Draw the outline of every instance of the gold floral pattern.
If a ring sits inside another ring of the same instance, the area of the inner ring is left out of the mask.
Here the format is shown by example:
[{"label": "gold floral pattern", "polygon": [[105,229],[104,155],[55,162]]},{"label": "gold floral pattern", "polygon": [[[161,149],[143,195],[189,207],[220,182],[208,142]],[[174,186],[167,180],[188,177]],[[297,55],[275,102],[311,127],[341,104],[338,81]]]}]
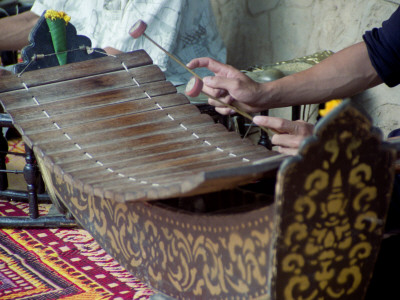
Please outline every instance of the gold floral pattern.
[{"label": "gold floral pattern", "polygon": [[[281,234],[278,238],[277,260],[275,285],[278,299],[362,299],[373,268],[382,235],[385,216],[388,205],[393,173],[394,152],[381,145],[380,137],[372,132],[369,120],[362,116],[360,112],[347,103],[333,118],[330,122],[322,125],[319,129],[320,141],[314,139],[300,151],[302,159],[298,157],[287,163],[279,177],[278,190],[279,210],[283,212],[281,216],[280,230]],[[300,171],[304,176],[297,176]]]},{"label": "gold floral pattern", "polygon": [[[269,297],[268,283],[270,279],[269,271],[271,262],[270,252],[274,222],[273,205],[264,207],[260,210],[252,211],[237,215],[238,220],[232,217],[205,216],[201,217],[156,207],[145,202],[119,203],[111,200],[87,195],[63,181],[52,173],[53,186],[57,194],[70,201],[65,203],[81,225],[91,233],[102,247],[123,266],[137,277],[166,293],[175,297],[207,299],[247,299],[251,297]],[[237,221],[243,217],[242,223]]]},{"label": "gold floral pattern", "polygon": [[372,132],[369,120],[351,106],[341,107],[340,113],[332,112],[328,118],[330,122],[321,124],[316,133],[301,149],[300,155],[285,161],[278,174],[276,202],[251,211],[217,216],[186,213],[154,205],[148,202],[130,202],[124,203],[89,195],[67,183],[53,173],[47,179],[51,184],[55,194],[59,196],[81,225],[91,233],[99,244],[126,269],[160,291],[177,298],[218,299],[362,299],[371,274],[381,239],[394,173],[394,151],[382,145],[380,137]]}]

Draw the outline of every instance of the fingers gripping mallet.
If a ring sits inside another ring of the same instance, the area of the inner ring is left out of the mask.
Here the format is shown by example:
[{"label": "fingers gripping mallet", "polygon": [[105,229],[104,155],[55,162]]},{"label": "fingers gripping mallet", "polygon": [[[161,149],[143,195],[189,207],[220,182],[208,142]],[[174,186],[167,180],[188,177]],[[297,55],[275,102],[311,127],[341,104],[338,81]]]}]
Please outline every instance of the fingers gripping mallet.
[{"label": "fingers gripping mallet", "polygon": [[[190,73],[194,76],[187,84],[185,92],[188,96],[193,97],[197,97],[201,92],[208,97],[229,108],[233,110],[239,114],[252,121],[252,116],[246,113],[241,111],[237,108],[222,101],[202,91],[203,86],[203,82],[201,77],[188,67],[172,54],[166,50],[156,42],[148,36],[145,32],[147,28],[147,24],[142,20],[138,20],[131,28],[129,31],[130,36],[136,39],[142,36],[146,38],[166,54],[184,68]],[[266,132],[268,132],[266,128],[260,126],[260,128]]]},{"label": "fingers gripping mallet", "polygon": [[[196,97],[201,93],[223,105],[235,111],[235,112],[252,121],[253,117],[245,112],[241,111],[237,108],[236,107],[226,103],[202,91],[203,85],[203,81],[200,79],[196,77],[192,77],[188,82],[186,86],[185,92],[188,96],[192,97]],[[267,133],[268,133],[268,131],[265,127],[261,126],[258,126]]]}]

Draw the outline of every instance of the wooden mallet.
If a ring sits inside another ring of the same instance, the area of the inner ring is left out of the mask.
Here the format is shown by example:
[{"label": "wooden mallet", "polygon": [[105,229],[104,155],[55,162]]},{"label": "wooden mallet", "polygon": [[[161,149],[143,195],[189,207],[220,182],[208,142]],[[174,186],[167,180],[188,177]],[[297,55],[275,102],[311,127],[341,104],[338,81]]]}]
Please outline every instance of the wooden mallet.
[{"label": "wooden mallet", "polygon": [[[184,68],[195,77],[191,78],[186,86],[185,92],[188,96],[193,97],[197,97],[201,93],[223,105],[233,110],[237,113],[250,120],[251,121],[253,120],[252,116],[242,111],[237,108],[218,99],[202,91],[203,85],[202,78],[172,54],[166,50],[160,45],[148,36],[145,32],[147,28],[147,24],[142,20],[138,20],[131,28],[129,31],[130,36],[136,39],[142,36],[146,38]],[[268,133],[267,129],[261,126],[260,127],[261,129]]]}]

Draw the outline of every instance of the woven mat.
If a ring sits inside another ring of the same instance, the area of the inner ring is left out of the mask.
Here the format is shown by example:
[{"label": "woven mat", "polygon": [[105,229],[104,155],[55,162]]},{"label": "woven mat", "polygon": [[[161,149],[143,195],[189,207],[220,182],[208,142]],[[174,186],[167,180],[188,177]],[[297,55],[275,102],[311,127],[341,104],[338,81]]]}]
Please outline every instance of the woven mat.
[{"label": "woven mat", "polygon": [[[78,300],[87,299],[148,299],[154,292],[130,274],[123,268],[98,245],[87,231],[79,229],[33,229],[29,230],[11,229],[2,229],[0,233],[0,299],[74,299]],[[23,216],[28,214],[28,204],[0,199],[0,215],[15,216]],[[9,156],[7,166],[18,169],[23,168],[24,160],[14,156]],[[9,144],[10,149],[23,151],[23,144],[19,141],[14,141]],[[24,185],[22,181],[24,177],[9,177],[10,185]],[[46,214],[51,206],[43,203],[40,207],[40,214]]]},{"label": "woven mat", "polygon": [[[10,189],[21,190],[26,190],[26,184],[22,174],[16,174],[10,173],[7,175]],[[7,155],[6,160],[7,169],[12,170],[23,170],[25,163],[25,159],[23,156]],[[19,138],[14,140],[8,141],[9,151],[11,152],[24,153],[25,151],[24,144]]]}]

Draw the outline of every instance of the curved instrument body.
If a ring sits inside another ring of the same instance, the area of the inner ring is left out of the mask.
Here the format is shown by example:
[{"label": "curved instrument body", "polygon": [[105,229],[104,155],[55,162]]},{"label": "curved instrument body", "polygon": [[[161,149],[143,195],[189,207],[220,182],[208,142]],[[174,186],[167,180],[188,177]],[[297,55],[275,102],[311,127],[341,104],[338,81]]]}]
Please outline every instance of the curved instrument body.
[{"label": "curved instrument body", "polygon": [[202,193],[231,188],[241,183],[254,181],[278,166],[283,157],[266,163],[256,161],[276,154],[241,138],[235,132],[229,132],[220,124],[215,124],[211,117],[203,114],[181,94],[177,94],[174,86],[165,80],[164,75],[143,50],[113,57],[109,56],[88,61],[23,73],[21,77],[11,76],[5,78],[2,96],[2,102],[27,144],[43,158],[47,168],[87,193],[121,202],[139,200],[150,200]]},{"label": "curved instrument body", "polygon": [[[297,156],[290,159],[243,139],[237,134],[214,122],[210,116],[203,114],[170,84],[144,50],[114,56],[109,56],[33,71],[2,75],[0,83],[0,101],[13,120],[24,141],[34,152],[50,194],[55,202],[61,201],[83,227],[89,231],[100,245],[130,272],[156,289],[173,297],[195,299],[362,299],[372,273],[383,232],[394,174],[395,150],[384,143],[368,118],[347,100],[318,125],[314,136],[305,141]],[[271,176],[279,168],[276,184]],[[87,51],[87,47],[77,47],[78,51]]]},{"label": "curved instrument body", "polygon": [[[268,294],[268,276],[262,273],[269,268],[274,210],[271,198],[248,191],[235,190],[237,186],[259,180],[277,169],[284,157],[242,138],[214,121],[210,116],[203,114],[170,84],[144,51],[137,51],[113,57],[108,56],[91,60],[27,72],[19,76],[5,76],[1,84],[1,101],[27,145],[33,149],[49,193],[55,202],[60,201],[74,216],[78,222],[94,236],[101,246],[131,272],[146,282],[170,295],[191,297],[195,289],[201,297],[237,293],[259,295]],[[212,203],[213,209],[208,208],[206,214],[188,213],[176,206],[155,205],[154,200],[175,198],[188,203],[205,194],[207,199],[197,201],[201,204]],[[243,259],[254,259],[254,270],[243,272]],[[251,206],[245,212],[237,211],[230,215],[235,207]],[[240,200],[230,210],[226,202],[227,194],[230,202]],[[229,209],[224,213],[214,213],[222,208]],[[251,242],[251,249],[246,249],[247,242]],[[157,270],[160,265],[165,271]]]}]

